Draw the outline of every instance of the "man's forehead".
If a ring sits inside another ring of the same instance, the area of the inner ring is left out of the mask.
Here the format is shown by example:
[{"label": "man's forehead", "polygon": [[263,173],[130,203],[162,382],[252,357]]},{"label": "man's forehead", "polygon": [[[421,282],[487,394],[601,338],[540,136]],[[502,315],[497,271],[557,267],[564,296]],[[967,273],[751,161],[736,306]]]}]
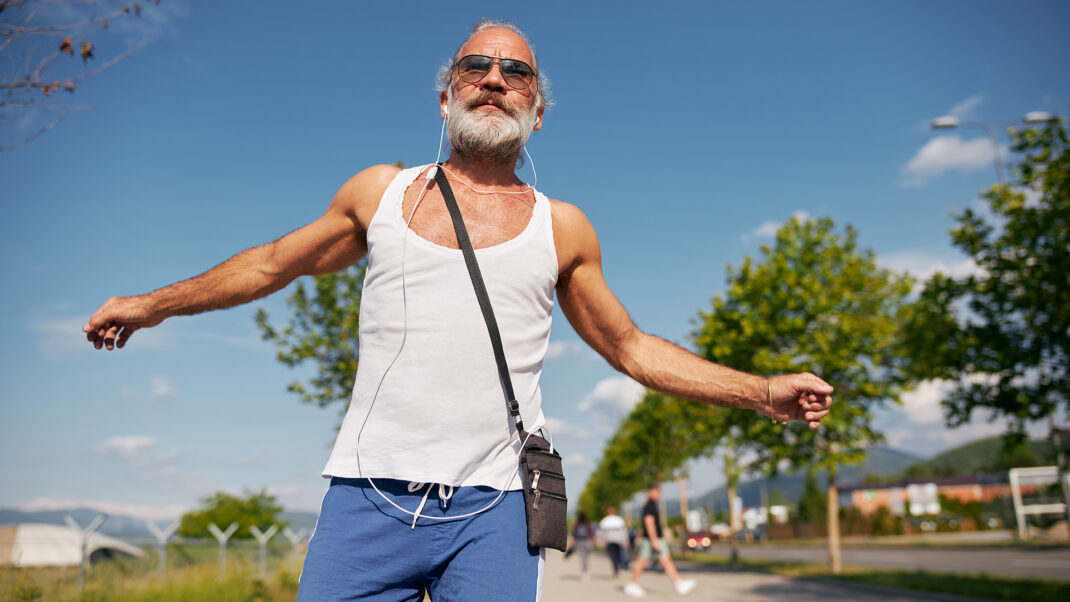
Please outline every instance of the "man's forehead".
[{"label": "man's forehead", "polygon": [[457,58],[473,54],[480,54],[495,57],[510,58],[523,61],[534,67],[534,60],[529,47],[522,37],[512,31],[502,28],[491,28],[472,35],[459,51]]}]

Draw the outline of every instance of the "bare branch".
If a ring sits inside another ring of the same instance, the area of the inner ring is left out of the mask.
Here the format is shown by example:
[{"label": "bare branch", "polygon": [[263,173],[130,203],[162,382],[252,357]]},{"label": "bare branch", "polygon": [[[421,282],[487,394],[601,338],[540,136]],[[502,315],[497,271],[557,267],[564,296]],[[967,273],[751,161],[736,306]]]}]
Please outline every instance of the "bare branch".
[{"label": "bare branch", "polygon": [[130,11],[129,7],[125,6],[105,16],[97,17],[78,23],[59,25],[31,26],[0,23],[0,31],[3,35],[24,34],[51,35],[60,32],[64,32],[81,29],[104,23],[121,15]]},{"label": "bare branch", "polygon": [[8,151],[17,148],[30,142],[56,126],[63,120],[63,115],[55,119],[47,125],[42,128],[37,132],[29,137],[11,145],[0,147],[0,152]]}]

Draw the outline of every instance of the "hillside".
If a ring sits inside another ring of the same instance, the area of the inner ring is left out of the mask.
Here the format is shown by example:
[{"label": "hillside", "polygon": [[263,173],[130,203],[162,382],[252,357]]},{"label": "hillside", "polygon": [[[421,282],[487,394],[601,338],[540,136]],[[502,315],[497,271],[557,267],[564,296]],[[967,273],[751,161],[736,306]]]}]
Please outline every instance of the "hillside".
[{"label": "hillside", "polygon": [[[870,449],[864,462],[858,466],[845,466],[840,469],[838,480],[840,484],[849,484],[861,482],[866,475],[894,475],[917,463],[920,458],[902,451],[881,447],[875,447]],[[766,498],[778,490],[785,495],[791,504],[795,504],[801,495],[806,477],[804,473],[781,474],[772,478],[759,478],[742,482],[737,489],[737,495],[741,496],[744,507],[760,506],[762,502],[764,486]],[[724,487],[719,487],[703,495],[690,498],[690,507],[712,508],[714,512],[728,510],[727,494]],[[679,500],[667,500],[666,505],[669,516],[679,515]],[[827,475],[820,471],[817,476],[820,487],[824,488],[827,483]]]},{"label": "hillside", "polygon": [[906,469],[906,474],[965,475],[1006,470],[1012,467],[1041,464],[1048,464],[1054,462],[1051,442],[1042,440],[1030,440],[1021,448],[1008,452],[1004,452],[1004,440],[1000,435],[972,442],[944,452],[924,461],[918,462]]},{"label": "hillside", "polygon": [[[922,461],[908,453],[888,448],[876,447],[870,450],[864,463],[859,466],[841,467],[838,480],[840,485],[860,484],[868,475],[889,482],[912,476],[945,475],[970,475],[979,473],[1004,471],[1011,467],[1053,463],[1053,454],[1050,442],[1042,440],[1032,440],[1022,447],[1008,452],[1004,450],[1002,436],[996,436],[967,443]],[[737,491],[745,508],[762,505],[763,494],[768,497],[775,491],[782,492],[792,505],[796,503],[801,495],[805,480],[805,472],[743,481]],[[721,487],[689,500],[691,507],[712,508],[714,512],[728,510],[727,492]],[[679,514],[679,500],[666,500],[667,510],[671,517]],[[827,487],[827,475],[820,471],[816,476],[821,489]]]},{"label": "hillside", "polygon": [[[27,523],[42,523],[66,526],[65,516],[70,515],[83,527],[89,525],[95,517],[102,513],[96,510],[85,508],[28,512],[11,508],[0,508],[0,525]],[[130,516],[111,514],[100,529],[101,533],[131,541],[150,542],[155,540],[144,519]],[[304,528],[310,530],[314,527],[317,516],[315,513],[298,511],[284,511],[279,514],[279,519],[290,521],[290,528],[295,531]],[[155,521],[158,526],[164,527],[171,521]]]}]

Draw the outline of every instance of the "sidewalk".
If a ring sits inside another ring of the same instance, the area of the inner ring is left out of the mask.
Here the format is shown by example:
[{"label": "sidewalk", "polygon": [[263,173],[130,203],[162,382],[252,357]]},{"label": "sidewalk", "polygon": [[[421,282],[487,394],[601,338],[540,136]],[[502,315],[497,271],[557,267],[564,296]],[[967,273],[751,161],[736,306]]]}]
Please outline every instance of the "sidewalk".
[{"label": "sidewalk", "polygon": [[[762,601],[825,602],[831,600],[846,600],[864,602],[907,602],[917,600],[935,600],[964,602],[977,599],[919,592],[858,586],[820,579],[794,578],[762,573],[733,571],[681,562],[677,564],[683,578],[696,579],[698,586],[684,599],[676,595],[668,578],[662,573],[648,569],[640,578],[639,583],[647,592],[644,600],[740,601],[745,602]],[[612,577],[609,561],[604,554],[594,552],[590,559],[590,577],[587,581],[580,578],[580,565],[577,555],[567,559],[559,552],[547,551],[543,598],[544,602],[592,602],[633,600],[623,594],[622,589],[630,576],[622,573],[616,578]]]}]

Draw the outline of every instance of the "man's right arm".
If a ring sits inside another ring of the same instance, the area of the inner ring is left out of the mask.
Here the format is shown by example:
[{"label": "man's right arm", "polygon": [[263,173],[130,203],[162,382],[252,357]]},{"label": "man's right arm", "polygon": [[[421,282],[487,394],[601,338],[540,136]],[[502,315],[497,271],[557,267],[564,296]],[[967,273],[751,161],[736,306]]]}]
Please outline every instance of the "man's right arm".
[{"label": "man's right arm", "polygon": [[657,535],[657,531],[655,517],[649,513],[643,516],[643,522],[647,535],[647,537],[651,543],[651,545],[656,552],[660,552],[660,541]]},{"label": "man's right arm", "polygon": [[319,219],[273,242],[246,250],[202,274],[143,295],[111,298],[95,312],[82,329],[96,349],[122,347],[137,329],[155,326],[169,317],[232,307],[263,297],[283,288],[299,276],[322,274],[344,269],[360,260],[366,252],[365,232],[383,193],[399,168],[380,164],[364,170],[349,180],[338,192],[328,209]]}]

